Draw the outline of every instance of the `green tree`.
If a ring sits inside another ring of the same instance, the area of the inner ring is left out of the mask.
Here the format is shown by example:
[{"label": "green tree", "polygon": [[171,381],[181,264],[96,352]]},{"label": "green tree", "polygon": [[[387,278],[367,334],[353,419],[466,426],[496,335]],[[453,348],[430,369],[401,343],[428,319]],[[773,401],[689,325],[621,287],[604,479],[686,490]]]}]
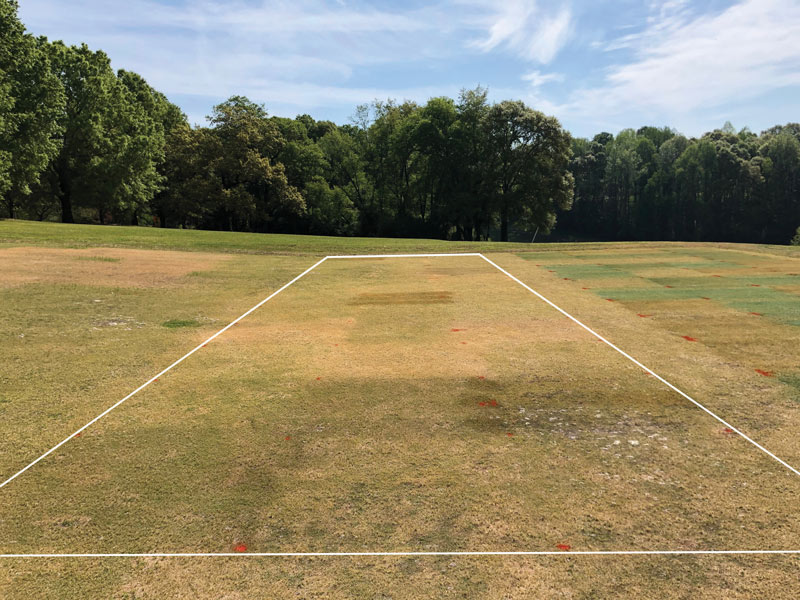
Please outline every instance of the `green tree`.
[{"label": "green tree", "polygon": [[122,215],[134,220],[136,216],[146,210],[149,202],[160,188],[162,177],[155,166],[163,160],[164,130],[147,112],[134,93],[120,81],[111,69],[109,58],[102,52],[93,52],[85,45],[70,48],[59,41],[49,45],[51,64],[60,80],[66,95],[66,107],[59,121],[62,134],[59,154],[50,164],[54,176],[47,178],[51,184],[50,193],[61,201],[62,222],[74,222],[74,207],[90,210],[101,223]]},{"label": "green tree", "polygon": [[234,96],[214,107],[210,121],[217,146],[212,152],[214,156],[209,173],[213,180],[210,188],[216,190],[213,197],[218,211],[218,220],[231,230],[268,230],[274,222],[303,215],[305,208],[305,202],[300,192],[288,182],[283,164],[271,161],[270,157],[278,155],[284,144],[284,140],[275,124],[268,119],[264,108],[241,96]]},{"label": "green tree", "polygon": [[17,17],[18,2],[11,0],[0,0],[0,193],[9,217],[15,218],[18,205],[28,202],[44,171],[59,149],[59,117],[64,109],[64,95],[57,77],[52,72],[44,43],[25,33],[23,26]]},{"label": "green tree", "polygon": [[554,224],[556,208],[565,208],[571,204],[573,189],[573,180],[568,168],[570,157],[570,137],[556,119],[529,108],[519,101],[505,101],[491,107],[488,112],[485,127],[490,156],[489,174],[493,183],[493,200],[499,214],[502,241],[508,241],[509,222],[518,220],[528,226],[539,227],[548,232]]}]

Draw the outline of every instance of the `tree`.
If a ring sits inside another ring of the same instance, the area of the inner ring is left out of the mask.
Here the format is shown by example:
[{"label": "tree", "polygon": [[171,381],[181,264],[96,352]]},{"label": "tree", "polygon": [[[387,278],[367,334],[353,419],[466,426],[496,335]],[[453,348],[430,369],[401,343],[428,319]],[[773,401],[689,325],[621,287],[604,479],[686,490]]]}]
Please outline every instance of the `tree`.
[{"label": "tree", "polygon": [[360,219],[360,233],[369,235],[375,233],[380,218],[373,204],[373,187],[364,170],[364,162],[354,135],[345,128],[330,131],[319,140],[319,145],[323,152],[328,166],[326,174],[326,179],[331,185],[340,188],[358,211]]},{"label": "tree", "polygon": [[212,195],[217,211],[217,223],[222,223],[232,230],[237,229],[265,231],[277,220],[300,216],[305,211],[305,202],[300,192],[287,181],[284,165],[271,161],[270,156],[277,156],[284,144],[284,140],[273,122],[269,121],[265,108],[241,96],[234,96],[214,107],[210,120],[213,139],[216,143],[208,175],[212,180],[208,189],[214,190]]},{"label": "tree", "polygon": [[74,208],[88,209],[101,223],[120,219],[135,220],[160,188],[162,178],[155,166],[163,160],[164,131],[147,112],[136,96],[111,70],[109,58],[102,52],[93,52],[86,45],[69,47],[58,41],[48,45],[52,68],[59,78],[66,95],[65,109],[60,116],[61,141],[59,153],[51,163],[52,177],[48,177],[51,194],[60,200],[63,222],[74,222]]},{"label": "tree", "polygon": [[28,200],[42,173],[59,150],[59,117],[64,108],[64,95],[58,80],[52,72],[44,43],[23,32],[24,28],[17,17],[17,2],[12,0],[0,0],[0,196],[3,200],[9,217],[14,218],[18,206]]},{"label": "tree", "polygon": [[502,241],[507,241],[509,225],[512,219],[519,219],[527,225],[539,227],[547,231],[554,225],[556,208],[566,208],[571,202],[573,190],[573,180],[568,171],[570,156],[570,137],[556,119],[529,108],[519,101],[505,101],[491,107],[488,112],[485,127],[490,156],[489,174],[493,184],[493,199],[499,213]]},{"label": "tree", "polygon": [[787,131],[769,137],[758,153],[766,160],[761,170],[765,173],[765,186],[764,201],[759,210],[766,218],[761,220],[762,224],[761,239],[769,243],[784,243],[792,234],[794,224],[800,222],[800,136],[796,137]]}]

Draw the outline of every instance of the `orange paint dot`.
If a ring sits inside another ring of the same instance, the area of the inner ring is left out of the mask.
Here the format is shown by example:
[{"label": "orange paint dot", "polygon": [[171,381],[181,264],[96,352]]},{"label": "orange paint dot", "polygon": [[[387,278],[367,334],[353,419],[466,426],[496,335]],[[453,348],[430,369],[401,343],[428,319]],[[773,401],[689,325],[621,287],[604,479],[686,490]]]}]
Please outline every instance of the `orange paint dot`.
[{"label": "orange paint dot", "polygon": [[750,312],[749,314],[751,315],[758,316],[763,316],[762,313],[754,312]]},{"label": "orange paint dot", "polygon": [[761,285],[759,284],[750,284],[751,287],[761,287]]},{"label": "orange paint dot", "polygon": [[556,545],[557,548],[564,551],[567,551],[571,549],[571,547],[569,544],[565,544],[561,543]]},{"label": "orange paint dot", "polygon": [[482,375],[477,377],[479,378],[477,379],[481,380],[485,380],[485,376]]},{"label": "orange paint dot", "polygon": [[582,287],[582,290],[588,290],[591,288],[586,287]]},{"label": "orange paint dot", "polygon": [[513,433],[509,433],[511,432],[507,433],[508,438],[509,437],[513,437]]},{"label": "orange paint dot", "polygon": [[481,406],[486,406],[486,402],[482,401],[478,403],[480,407]]},{"label": "orange paint dot", "polygon": [[774,372],[772,371],[768,371],[760,369],[755,369],[755,372],[761,375],[766,377],[770,377],[774,376]]},{"label": "orange paint dot", "polygon": [[82,433],[78,432],[80,433],[76,433],[73,437],[77,438],[80,437],[81,437]]},{"label": "orange paint dot", "polygon": [[319,381],[321,380],[321,377],[316,377],[316,380]]},{"label": "orange paint dot", "polygon": [[248,549],[247,548],[245,544],[239,544],[234,547],[234,551],[237,552],[244,552]]},{"label": "orange paint dot", "polygon": [[464,341],[463,341],[459,343],[463,344],[461,345],[465,345],[468,343]]},{"label": "orange paint dot", "polygon": [[689,336],[683,336],[681,337],[687,341],[694,342],[695,342],[698,340],[694,338]]},{"label": "orange paint dot", "polygon": [[652,316],[652,315],[637,313],[637,316],[641,318],[648,318]]},{"label": "orange paint dot", "polygon": [[287,441],[291,440],[291,436],[285,436],[285,441]]},{"label": "orange paint dot", "polygon": [[665,288],[669,288],[671,289],[675,287],[670,285],[669,285],[665,285]]},{"label": "orange paint dot", "polygon": [[606,300],[610,302],[614,302],[615,300],[616,299],[607,298]]},{"label": "orange paint dot", "polygon": [[734,430],[728,427],[727,427],[723,429],[723,433],[728,434],[734,433]]},{"label": "orange paint dot", "polygon": [[464,331],[464,329],[454,328],[453,329],[452,327],[451,332],[459,332]]}]

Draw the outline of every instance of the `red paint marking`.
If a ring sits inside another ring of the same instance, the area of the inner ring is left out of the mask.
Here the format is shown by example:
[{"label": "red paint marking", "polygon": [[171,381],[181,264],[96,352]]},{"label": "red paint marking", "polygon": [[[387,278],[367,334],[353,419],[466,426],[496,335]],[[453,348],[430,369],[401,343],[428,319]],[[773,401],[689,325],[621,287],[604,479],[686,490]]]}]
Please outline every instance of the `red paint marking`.
[{"label": "red paint marking", "polygon": [[755,372],[761,375],[766,377],[770,377],[774,376],[774,372],[772,371],[768,371],[760,369],[755,369]]},{"label": "red paint marking", "polygon": [[239,544],[234,547],[234,551],[239,552],[244,552],[248,549],[247,548],[245,544]]},{"label": "red paint marking", "polygon": [[480,407],[481,406],[486,406],[486,402],[482,401],[478,403]]},{"label": "red paint marking", "polygon": [[509,433],[511,432],[507,433],[508,438],[509,437],[513,437],[513,433]]},{"label": "red paint marking", "polygon": [[498,404],[496,400],[493,399],[489,401],[489,406],[495,407],[499,405]]},{"label": "red paint marking", "polygon": [[652,316],[653,315],[637,313],[637,316],[641,318],[648,318]]},{"label": "red paint marking", "polygon": [[463,344],[461,345],[465,345],[468,343],[464,341],[463,341],[459,343]]},{"label": "red paint marking", "polygon": [[616,299],[607,298],[606,300],[610,302],[614,302],[615,300]]},{"label": "red paint marking", "polygon": [[712,298],[706,297],[700,297],[705,300],[709,300]]},{"label": "red paint marking", "polygon": [[321,380],[321,377],[316,377],[316,380],[319,381]]},{"label": "red paint marking", "polygon": [[159,380],[159,378],[155,378],[153,381],[155,382]]},{"label": "red paint marking", "polygon": [[723,433],[727,434],[731,434],[734,433],[734,430],[728,427],[727,427],[723,429]]},{"label": "red paint marking", "polygon": [[553,273],[557,272],[554,270],[548,270],[548,272]]},{"label": "red paint marking", "polygon": [[682,338],[688,341],[692,342],[696,342],[698,340],[694,338],[689,336],[682,336]]},{"label": "red paint marking", "polygon": [[561,543],[556,545],[557,548],[564,551],[567,551],[571,549],[571,547],[569,544],[565,544]]},{"label": "red paint marking", "polygon": [[339,345],[338,343],[333,345],[336,347],[340,346]]},{"label": "red paint marking", "polygon": [[80,437],[81,437],[82,433],[78,432],[80,433],[76,433],[73,437],[77,438]]},{"label": "red paint marking", "polygon": [[748,313],[755,316],[763,316],[763,313],[753,312]]},{"label": "red paint marking", "polygon": [[564,277],[563,280],[571,281],[573,279],[566,277]]},{"label": "red paint marking", "polygon": [[761,287],[761,285],[759,284],[750,284],[751,287]]},{"label": "red paint marking", "polygon": [[207,345],[208,344],[203,344],[202,346],[204,349]]},{"label": "red paint marking", "polygon": [[483,375],[477,377],[479,378],[477,379],[481,380],[485,380],[485,376],[481,376]]},{"label": "red paint marking", "polygon": [[586,287],[582,287],[582,290],[588,290],[591,288]]},{"label": "red paint marking", "polygon": [[716,275],[712,275],[712,277],[719,278],[723,277],[720,275],[714,274]]},{"label": "red paint marking", "polygon": [[665,285],[666,288],[674,288],[674,286],[669,285]]},{"label": "red paint marking", "polygon": [[291,440],[291,436],[285,436],[285,441],[287,441]]},{"label": "red paint marking", "polygon": [[457,328],[453,328],[452,327],[451,332],[460,332],[465,330],[463,329]]}]

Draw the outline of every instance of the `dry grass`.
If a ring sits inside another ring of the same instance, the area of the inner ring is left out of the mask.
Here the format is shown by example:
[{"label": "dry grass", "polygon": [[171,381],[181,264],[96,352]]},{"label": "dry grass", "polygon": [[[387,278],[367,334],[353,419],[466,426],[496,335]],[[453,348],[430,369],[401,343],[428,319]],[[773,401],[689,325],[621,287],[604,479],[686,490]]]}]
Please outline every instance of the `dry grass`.
[{"label": "dry grass", "polygon": [[[565,543],[576,549],[795,549],[800,528],[794,505],[800,489],[798,478],[477,258],[329,261],[0,492],[0,552],[75,552],[228,551],[242,543],[251,551],[469,550],[552,550]],[[0,289],[10,311],[2,327],[11,360],[2,367],[4,438],[0,443],[2,474],[14,471],[310,264],[309,259],[244,256],[223,258],[107,249],[97,254],[120,262],[74,260],[74,251],[49,250],[62,264],[37,280]],[[526,598],[538,596],[700,598],[796,597],[796,559],[785,557],[616,557],[567,558],[224,559],[7,561],[0,562],[0,595],[15,597],[192,598],[315,597],[404,598],[449,597]],[[790,383],[798,328],[785,318],[748,315],[725,301],[679,296],[638,298],[661,278],[694,280],[729,263],[727,290],[743,287],[741,272],[758,262],[754,277],[786,277],[796,260],[710,249],[689,258],[673,247],[633,253],[573,250],[530,257],[499,255],[492,258],[790,462],[800,463],[800,405]],[[17,280],[45,271],[18,252]],[[612,277],[592,277],[595,263],[615,271]],[[197,321],[198,327],[164,328],[168,321]],[[128,264],[140,279],[107,271]],[[175,266],[156,288],[158,265]],[[632,292],[608,303],[608,290]]]}]

